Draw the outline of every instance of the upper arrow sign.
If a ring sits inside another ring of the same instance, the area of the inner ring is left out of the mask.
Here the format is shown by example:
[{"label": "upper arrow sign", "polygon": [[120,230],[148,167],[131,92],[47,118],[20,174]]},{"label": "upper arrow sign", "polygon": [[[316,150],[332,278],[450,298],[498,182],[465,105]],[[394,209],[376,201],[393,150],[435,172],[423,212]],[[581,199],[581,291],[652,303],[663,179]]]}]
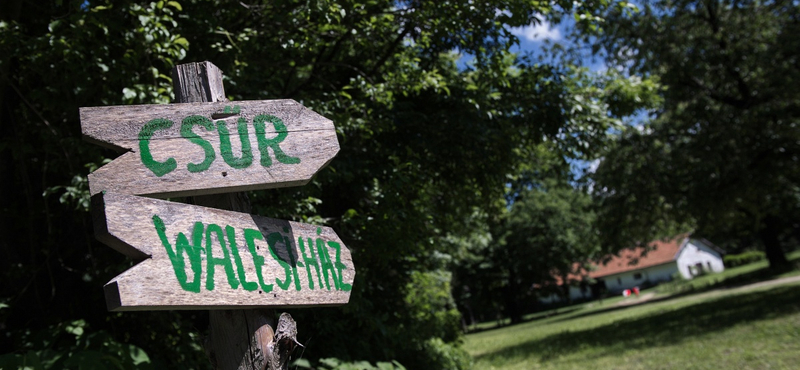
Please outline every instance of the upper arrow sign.
[{"label": "upper arrow sign", "polygon": [[339,147],[334,126],[331,121],[292,100],[272,100],[268,101],[252,101],[99,107],[79,108],[83,134],[86,140],[111,148],[130,151],[90,174],[89,181],[91,194],[107,191],[129,194],[165,197],[198,195],[304,185],[339,152]]},{"label": "upper arrow sign", "polygon": [[331,228],[273,219],[247,214],[123,194],[101,193],[92,197],[96,237],[107,245],[141,262],[113,279],[105,287],[108,309],[112,311],[193,309],[226,309],[256,307],[292,307],[341,305],[348,303],[355,275],[355,269],[350,252]]}]

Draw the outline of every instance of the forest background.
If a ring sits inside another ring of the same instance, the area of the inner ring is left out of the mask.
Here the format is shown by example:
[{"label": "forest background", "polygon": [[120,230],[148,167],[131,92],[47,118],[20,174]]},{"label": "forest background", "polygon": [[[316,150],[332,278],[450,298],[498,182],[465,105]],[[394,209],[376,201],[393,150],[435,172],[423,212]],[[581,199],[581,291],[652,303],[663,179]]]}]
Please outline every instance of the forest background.
[{"label": "forest background", "polygon": [[[691,230],[731,252],[764,249],[773,269],[790,268],[783,255],[800,241],[798,95],[800,7],[796,1],[537,1],[335,0],[240,2],[204,0],[164,1],[52,1],[39,4],[9,0],[0,16],[0,168],[2,179],[0,274],[0,364],[10,367],[25,363],[34,367],[209,368],[201,346],[209,318],[205,311],[110,313],[105,310],[102,285],[132,264],[126,258],[93,239],[86,174],[119,155],[81,140],[78,107],[172,102],[170,69],[179,63],[209,60],[223,71],[229,100],[293,99],[334,121],[342,151],[308,186],[249,193],[255,214],[332,226],[352,251],[357,274],[350,303],[344,307],[293,310],[306,359],[336,358],[346,361],[395,361],[414,369],[470,368],[470,357],[461,349],[462,325],[471,320],[518,319],[536,307],[537,287],[573,272],[575,265],[651,240]],[[550,43],[533,52],[519,52],[517,27],[568,23],[569,44]],[[594,57],[608,68],[586,68]]]}]

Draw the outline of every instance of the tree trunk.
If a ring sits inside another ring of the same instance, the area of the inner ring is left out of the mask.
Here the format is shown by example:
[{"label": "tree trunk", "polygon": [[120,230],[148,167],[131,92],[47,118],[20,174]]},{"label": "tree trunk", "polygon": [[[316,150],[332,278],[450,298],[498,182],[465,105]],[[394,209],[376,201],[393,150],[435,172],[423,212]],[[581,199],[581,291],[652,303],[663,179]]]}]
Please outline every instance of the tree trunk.
[{"label": "tree trunk", "polygon": [[792,269],[792,265],[787,259],[778,237],[779,228],[777,224],[778,221],[775,216],[769,215],[764,220],[764,226],[759,233],[759,235],[764,245],[765,253],[769,263],[769,269],[776,272],[785,271]]},{"label": "tree trunk", "polygon": [[506,315],[510,320],[512,324],[514,324],[522,322],[522,316],[518,297],[519,285],[516,280],[516,274],[512,271],[509,275],[509,282],[504,291],[505,311]]},{"label": "tree trunk", "polygon": [[565,274],[561,276],[562,285],[561,286],[561,290],[563,299],[566,304],[566,305],[570,305],[572,303],[571,298],[570,291],[570,287],[567,274]]}]

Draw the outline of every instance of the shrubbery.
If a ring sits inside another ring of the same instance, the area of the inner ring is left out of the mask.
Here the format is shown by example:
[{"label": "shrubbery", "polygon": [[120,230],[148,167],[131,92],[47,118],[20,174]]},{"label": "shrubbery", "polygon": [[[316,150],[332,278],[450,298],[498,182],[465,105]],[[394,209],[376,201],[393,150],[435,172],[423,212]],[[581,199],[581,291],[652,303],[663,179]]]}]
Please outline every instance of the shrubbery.
[{"label": "shrubbery", "polygon": [[405,301],[408,314],[413,320],[406,324],[407,330],[411,335],[426,339],[420,345],[418,355],[402,362],[412,368],[465,370],[471,368],[471,359],[469,355],[460,345],[462,334],[460,324],[460,314],[457,309],[451,293],[451,273],[444,270],[435,270],[425,272],[417,271],[411,272],[411,281]]},{"label": "shrubbery", "polygon": [[425,356],[422,359],[421,364],[427,369],[442,369],[463,370],[472,368],[472,358],[462,347],[456,344],[446,342],[439,338],[430,338],[424,344],[424,352]]},{"label": "shrubbery", "polygon": [[324,358],[319,360],[319,365],[316,367],[312,366],[310,361],[303,359],[295,361],[290,368],[316,370],[407,370],[401,364],[395,361],[389,362],[378,362],[374,365],[368,361],[347,362],[334,358]]},{"label": "shrubbery", "polygon": [[739,254],[733,255],[728,255],[724,257],[723,261],[726,268],[730,268],[739,266],[763,260],[767,257],[763,251],[750,251]]},{"label": "shrubbery", "polygon": [[658,293],[665,294],[675,294],[684,292],[693,289],[692,285],[689,282],[689,280],[685,279],[681,273],[677,272],[673,274],[672,273],[670,281],[659,284],[657,288]]}]

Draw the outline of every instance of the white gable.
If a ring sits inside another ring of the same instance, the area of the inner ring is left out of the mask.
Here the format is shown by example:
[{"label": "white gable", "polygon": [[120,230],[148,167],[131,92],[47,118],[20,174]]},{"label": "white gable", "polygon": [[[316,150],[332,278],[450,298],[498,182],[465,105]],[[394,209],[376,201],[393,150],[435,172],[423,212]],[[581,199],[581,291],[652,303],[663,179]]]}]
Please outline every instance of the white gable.
[{"label": "white gable", "polygon": [[689,239],[677,254],[676,259],[679,271],[684,278],[689,279],[700,274],[712,272],[722,272],[724,268],[722,257],[720,253],[710,246],[697,239]]}]

